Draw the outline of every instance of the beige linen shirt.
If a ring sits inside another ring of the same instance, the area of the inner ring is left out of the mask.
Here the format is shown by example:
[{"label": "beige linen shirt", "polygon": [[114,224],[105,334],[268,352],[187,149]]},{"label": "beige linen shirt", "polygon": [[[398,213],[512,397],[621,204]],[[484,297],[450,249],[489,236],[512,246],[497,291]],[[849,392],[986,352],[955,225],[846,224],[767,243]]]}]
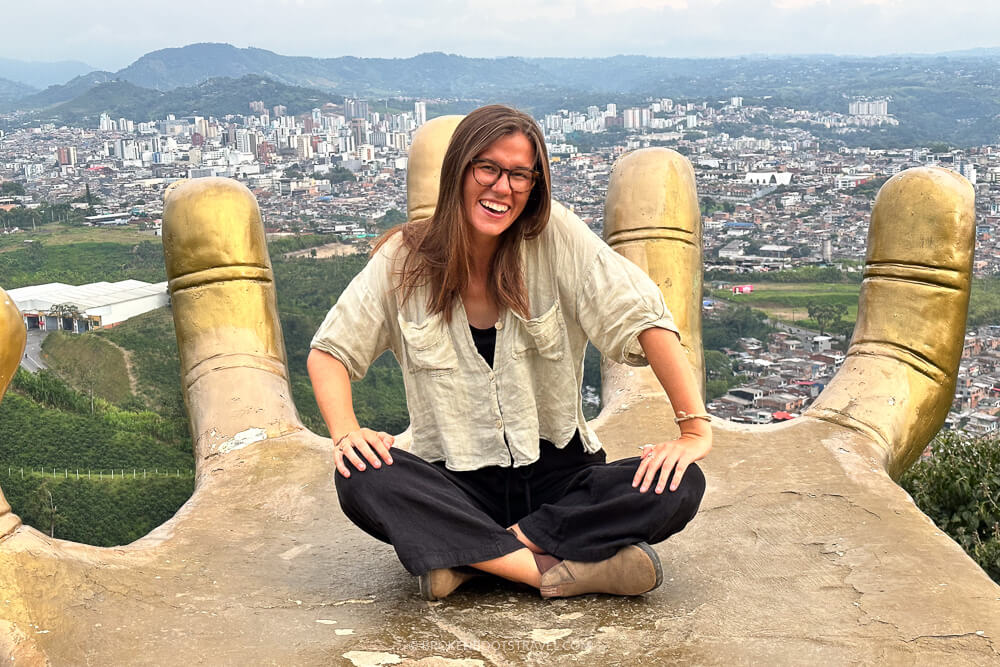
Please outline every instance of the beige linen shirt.
[{"label": "beige linen shirt", "polygon": [[385,244],[348,286],[315,335],[310,346],[329,353],[344,364],[353,380],[362,379],[371,363],[386,350],[392,350],[402,369],[412,434],[412,452],[428,461],[445,461],[449,470],[466,471],[488,466],[525,466],[538,460],[540,437],[563,448],[578,429],[587,452],[597,452],[602,445],[585,421],[581,403],[584,353],[588,339],[610,360],[635,366],[648,364],[636,337],[651,326],[678,331],[658,288],[643,271],[611,249],[573,214],[554,201],[551,217],[541,236],[522,244],[523,265],[532,318],[526,319],[505,309],[498,320],[494,365],[491,369],[475,348],[462,302],[456,301],[449,324],[442,315],[427,312],[427,291],[419,288],[402,304],[394,287],[403,250],[399,234]]}]

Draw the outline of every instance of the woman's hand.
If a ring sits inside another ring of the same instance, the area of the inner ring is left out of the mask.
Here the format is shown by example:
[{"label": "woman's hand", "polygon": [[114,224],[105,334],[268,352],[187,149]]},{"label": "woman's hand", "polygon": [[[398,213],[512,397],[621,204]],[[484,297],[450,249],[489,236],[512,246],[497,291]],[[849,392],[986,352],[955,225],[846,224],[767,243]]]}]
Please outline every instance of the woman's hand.
[{"label": "woman's hand", "polygon": [[376,469],[381,467],[383,460],[387,466],[393,463],[390,449],[394,443],[394,437],[385,432],[376,432],[368,428],[360,428],[348,432],[334,441],[334,457],[336,468],[341,475],[346,478],[350,477],[350,470],[345,461],[350,461],[357,470],[363,471],[367,468],[364,459]]},{"label": "woman's hand", "polygon": [[640,462],[632,483],[633,488],[638,487],[640,492],[644,493],[648,491],[659,473],[659,478],[655,488],[655,493],[662,494],[673,469],[674,473],[670,483],[670,491],[674,491],[678,488],[685,471],[691,463],[705,457],[712,445],[711,430],[705,429],[706,433],[694,434],[683,434],[677,439],[643,447]]}]

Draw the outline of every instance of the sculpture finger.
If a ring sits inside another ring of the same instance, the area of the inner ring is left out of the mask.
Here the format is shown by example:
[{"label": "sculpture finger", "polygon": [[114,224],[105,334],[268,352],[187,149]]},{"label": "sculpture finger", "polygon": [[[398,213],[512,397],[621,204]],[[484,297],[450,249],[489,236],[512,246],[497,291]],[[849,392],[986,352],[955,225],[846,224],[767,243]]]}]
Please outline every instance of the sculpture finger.
[{"label": "sculpture finger", "polygon": [[[696,379],[704,390],[703,354],[701,340],[702,257],[700,212],[693,169],[685,157],[670,149],[650,148],[629,153],[616,162],[610,179],[605,209],[604,236],[610,246],[644,270],[659,287],[681,333],[681,340]],[[650,372],[642,373],[641,384],[650,386],[653,391],[660,391],[655,379]]]},{"label": "sculpture finger", "polygon": [[436,206],[440,182],[440,173],[444,155],[453,132],[463,117],[458,115],[436,117],[424,124],[414,135],[409,153],[407,167],[407,198],[408,220],[420,220],[428,218],[432,215]]},{"label": "sculpture finger", "polygon": [[277,314],[274,280],[257,202],[247,188],[232,179],[206,178],[186,182],[167,193],[164,209],[164,251],[181,362],[182,386],[192,425],[197,460],[302,428],[291,397],[283,339]]},{"label": "sculpture finger", "polygon": [[885,467],[895,479],[917,458],[943,422],[952,403],[964,337],[970,290],[975,228],[973,187],[963,177],[942,168],[914,168],[894,176],[880,190],[872,214],[856,329],[843,366],[806,414],[861,432],[870,437],[883,450]]},{"label": "sculpture finger", "polygon": [[[21,314],[16,305],[3,289],[0,289],[0,400],[1,400],[23,357],[26,341],[26,331]],[[0,489],[0,540],[21,526],[20,519],[10,511],[10,507]]]}]

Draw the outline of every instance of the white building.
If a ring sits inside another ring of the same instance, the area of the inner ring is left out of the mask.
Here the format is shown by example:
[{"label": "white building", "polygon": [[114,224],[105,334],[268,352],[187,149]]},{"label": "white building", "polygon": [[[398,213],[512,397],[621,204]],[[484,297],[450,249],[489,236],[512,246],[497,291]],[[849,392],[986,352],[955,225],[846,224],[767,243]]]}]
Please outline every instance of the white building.
[{"label": "white building", "polygon": [[[27,329],[64,330],[80,333],[93,329],[112,327],[130,318],[168,304],[167,282],[152,284],[136,280],[125,280],[114,283],[102,282],[76,286],[60,283],[51,283],[12,289],[7,292],[21,312]],[[75,310],[58,308],[54,306],[74,306]]]}]

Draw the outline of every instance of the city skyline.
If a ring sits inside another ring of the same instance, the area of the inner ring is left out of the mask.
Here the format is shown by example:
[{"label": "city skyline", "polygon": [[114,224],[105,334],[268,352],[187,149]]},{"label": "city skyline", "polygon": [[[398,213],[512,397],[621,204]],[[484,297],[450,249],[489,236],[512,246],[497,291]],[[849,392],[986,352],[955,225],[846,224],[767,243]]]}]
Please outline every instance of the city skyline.
[{"label": "city skyline", "polygon": [[90,1],[40,0],[36,3],[5,8],[5,23],[9,28],[0,51],[0,58],[34,61],[77,60],[99,69],[120,70],[147,52],[199,42],[226,42],[238,47],[253,46],[285,55],[319,57],[353,56],[403,58],[434,50],[472,57],[602,57],[623,54],[668,57],[729,57],[758,54],[825,54],[871,56],[901,53],[934,53],[1000,46],[994,27],[1000,24],[1000,6],[972,0],[955,0],[944,10],[932,0],[619,0],[613,3],[590,0],[511,0],[502,4],[471,0],[428,0],[419,4],[390,0],[359,3],[319,0],[221,0],[206,11],[204,3],[181,0],[165,5],[140,6],[121,0]]}]

